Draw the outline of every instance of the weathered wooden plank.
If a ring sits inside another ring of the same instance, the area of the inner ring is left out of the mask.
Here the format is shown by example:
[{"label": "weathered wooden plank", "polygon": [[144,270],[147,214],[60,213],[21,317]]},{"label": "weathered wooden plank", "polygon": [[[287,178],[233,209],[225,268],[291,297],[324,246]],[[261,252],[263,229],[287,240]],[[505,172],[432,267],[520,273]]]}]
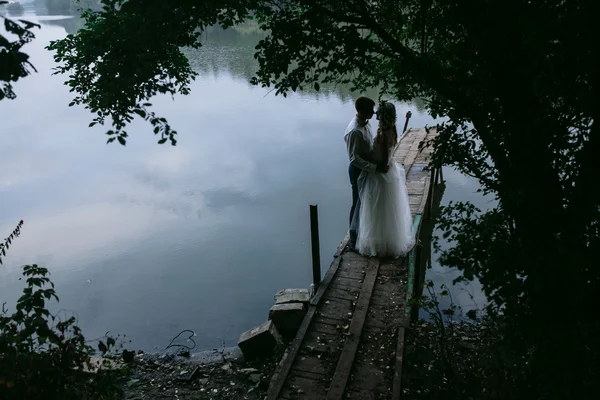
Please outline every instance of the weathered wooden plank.
[{"label": "weathered wooden plank", "polygon": [[353,303],[350,301],[337,301],[332,299],[323,301],[316,313],[317,315],[332,319],[342,319],[346,316],[353,310]]},{"label": "weathered wooden plank", "polygon": [[398,287],[405,282],[399,282],[396,280],[391,280],[389,284],[384,287],[377,287],[373,293],[372,298],[378,300],[376,301],[381,301],[390,300],[390,302],[394,301],[396,303],[389,303],[392,304],[396,304],[398,299],[397,298]]},{"label": "weathered wooden plank", "polygon": [[430,179],[427,179],[426,182],[425,186],[425,190],[427,194],[423,196],[419,205],[419,207],[416,212],[419,214],[424,214],[425,208],[426,205],[428,200],[432,200],[429,198],[434,194],[430,192],[430,188],[433,188],[431,180],[431,178],[432,174],[430,172],[429,177]]},{"label": "weathered wooden plank", "polygon": [[423,195],[424,191],[424,182],[422,186],[421,184],[420,187],[413,188],[409,188],[408,191],[408,195],[411,196],[415,196],[415,195],[419,196]]},{"label": "weathered wooden plank", "polygon": [[369,392],[375,392],[385,386],[384,376],[381,369],[374,364],[369,363],[357,364],[353,374],[354,376],[352,384],[348,391],[363,390]]},{"label": "weathered wooden plank", "polygon": [[[337,282],[332,282],[330,285],[330,291],[331,289],[333,295],[339,291],[346,291],[350,293],[357,291],[360,291],[360,286],[353,285],[351,286],[339,281]],[[327,297],[327,295],[324,296]]]},{"label": "weathered wooden plank", "polygon": [[345,239],[338,248],[338,250],[334,256],[334,261],[333,261],[324,278],[321,282],[314,296],[310,299],[310,304],[316,306],[327,289],[329,284],[335,275],[336,272],[343,257],[341,256],[347,244],[349,239],[349,235],[346,235]]},{"label": "weathered wooden plank", "polygon": [[345,323],[345,319],[339,318],[329,318],[325,316],[321,315],[315,315],[314,321],[317,323],[329,325],[334,327],[339,326],[340,326]]},{"label": "weathered wooden plank", "polygon": [[410,205],[414,204],[418,204],[420,205],[424,197],[426,197],[427,196],[419,195],[410,195],[409,198],[409,203]]},{"label": "weathered wooden plank", "polygon": [[367,390],[353,390],[349,392],[348,393],[348,398],[354,400],[378,400],[373,393]]},{"label": "weathered wooden plank", "polygon": [[410,206],[411,214],[414,217],[417,213],[419,206],[420,205],[412,205]]},{"label": "weathered wooden plank", "polygon": [[423,185],[425,182],[429,177],[429,169],[428,164],[424,163],[413,163],[411,169],[407,173],[407,181],[412,182],[422,182]]},{"label": "weathered wooden plank", "polygon": [[327,382],[323,380],[318,380],[301,377],[290,377],[291,379],[286,383],[286,387],[283,395],[291,399],[316,399],[323,398],[327,388]]},{"label": "weathered wooden plank", "polygon": [[395,293],[390,294],[386,292],[382,294],[378,292],[377,294],[375,290],[374,291],[372,295],[372,301],[375,301],[383,303],[383,302],[387,302],[391,305],[395,305],[400,304],[402,299],[398,299]]},{"label": "weathered wooden plank", "polygon": [[379,297],[378,298],[372,297],[371,302],[374,305],[378,307],[386,307],[391,306],[389,305],[395,306],[395,303],[392,303],[389,298]]},{"label": "weathered wooden plank", "polygon": [[325,298],[326,300],[345,301],[355,301],[358,297],[358,295],[351,292],[345,291],[337,291],[331,290],[326,294]]},{"label": "weathered wooden plank", "polygon": [[[415,162],[420,162],[429,163],[431,156],[433,152],[433,146],[427,146],[422,149]],[[424,146],[430,139],[435,139],[438,135],[437,129],[434,127],[429,129],[429,131],[424,139]]]},{"label": "weathered wooden plank", "polygon": [[390,327],[390,324],[394,324],[387,316],[382,313],[376,313],[370,312],[367,317],[365,325],[371,328],[386,329]]},{"label": "weathered wooden plank", "polygon": [[331,293],[333,297],[339,297],[339,293],[343,293],[344,292],[356,297],[360,291],[360,289],[357,289],[353,287],[344,286],[337,283],[333,283],[330,285],[331,291]]},{"label": "weathered wooden plank", "polygon": [[362,270],[354,269],[340,268],[338,271],[337,276],[353,279],[361,280],[364,276],[364,269]]},{"label": "weathered wooden plank", "polygon": [[316,314],[320,317],[326,318],[330,320],[337,321],[337,323],[343,322],[347,318],[349,317],[349,313],[352,314],[352,309],[353,308],[349,307],[345,310],[333,309],[320,309]]},{"label": "weathered wooden plank", "polygon": [[362,272],[368,263],[368,258],[353,252],[348,253],[344,253],[343,257],[343,261],[341,265],[343,270],[353,272]]},{"label": "weathered wooden plank", "polygon": [[406,156],[416,138],[419,132],[418,128],[414,130],[408,131],[403,135],[401,137],[393,153],[393,159],[401,164],[404,164]]},{"label": "weathered wooden plank", "polygon": [[399,327],[397,340],[396,355],[393,383],[392,384],[392,400],[398,400],[401,398],[402,388],[402,372],[404,351],[405,337],[405,327]]},{"label": "weathered wooden plank", "polygon": [[[345,248],[349,239],[347,234],[334,255],[334,260],[318,288],[317,292],[313,297],[309,305],[307,313],[303,320],[301,325],[291,345],[286,358],[279,366],[274,378],[270,385],[267,395],[267,400],[276,400],[285,384],[289,372],[294,361],[300,350],[303,340],[316,313],[319,302],[336,272],[342,259],[341,255]],[[339,324],[335,321],[334,325]]]},{"label": "weathered wooden plank", "polygon": [[295,372],[300,371],[311,372],[317,375],[326,376],[330,378],[329,372],[333,369],[332,365],[320,358],[315,355],[309,355],[305,356],[299,357],[295,361],[292,367],[291,371]]},{"label": "weathered wooden plank", "polygon": [[328,334],[339,334],[341,329],[341,324],[339,329],[338,327],[332,325],[320,323],[315,320],[310,328],[316,332]]},{"label": "weathered wooden plank", "polygon": [[362,277],[359,279],[351,278],[343,277],[345,276],[336,275],[333,280],[332,283],[338,285],[346,286],[355,288],[359,289],[362,285]]},{"label": "weathered wooden plank", "polygon": [[334,296],[336,294],[331,290],[326,293],[326,294],[322,301],[321,309],[335,308],[344,309],[348,307],[352,307],[352,302],[354,301],[354,297],[349,299],[343,298],[338,298]]},{"label": "weathered wooden plank", "polygon": [[420,149],[421,144],[425,137],[427,133],[423,128],[417,131],[414,139],[410,149],[403,163],[405,167],[407,174],[412,167],[412,165],[415,161]]},{"label": "weathered wooden plank", "polygon": [[328,355],[336,350],[335,346],[331,344],[326,344],[318,342],[315,340],[308,340],[306,337],[302,346],[297,356],[297,357],[301,357],[309,355]]},{"label": "weathered wooden plank", "polygon": [[379,268],[379,260],[372,257],[369,261],[369,265],[363,286],[354,313],[351,325],[349,331],[349,338],[345,343],[344,348],[338,361],[332,382],[326,398],[328,400],[341,400],[344,394],[346,385],[348,380],[359,343],[363,326],[365,322],[371,296],[378,272]]},{"label": "weathered wooden plank", "polygon": [[[331,333],[324,333],[318,332],[311,330],[311,332],[307,333],[303,346],[303,348],[309,349],[311,347],[316,348],[320,346],[323,346],[329,350],[327,351],[332,351],[339,350],[342,345],[340,339],[340,333],[336,332],[335,334]],[[299,361],[295,360],[295,364]]]},{"label": "weathered wooden plank", "polygon": [[336,249],[336,252],[333,257],[337,257],[343,253],[346,246],[349,240],[349,233],[347,233],[342,241],[338,246]]},{"label": "weathered wooden plank", "polygon": [[316,306],[309,305],[308,311],[291,345],[287,356],[283,363],[281,364],[276,376],[269,387],[267,397],[268,400],[276,400],[278,397],[286,381],[293,362],[297,355],[301,347],[305,335],[309,327],[310,323],[316,312]]},{"label": "weathered wooden plank", "polygon": [[291,377],[292,376],[309,379],[321,381],[324,381],[328,379],[328,375],[326,371],[322,373],[317,373],[313,371],[301,370],[293,368],[290,372]]},{"label": "weathered wooden plank", "polygon": [[373,294],[381,295],[385,296],[386,295],[390,295],[396,293],[398,289],[398,282],[391,277],[383,277],[378,280],[378,284]]}]

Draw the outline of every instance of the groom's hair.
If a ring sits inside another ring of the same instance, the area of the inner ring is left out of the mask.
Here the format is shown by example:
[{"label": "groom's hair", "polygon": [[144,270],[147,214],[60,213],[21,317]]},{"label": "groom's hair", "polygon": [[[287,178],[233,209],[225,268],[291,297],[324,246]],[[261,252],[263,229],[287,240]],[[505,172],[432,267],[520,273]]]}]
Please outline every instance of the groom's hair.
[{"label": "groom's hair", "polygon": [[364,96],[361,96],[356,99],[355,104],[356,111],[360,113],[361,112],[368,112],[373,109],[375,105],[375,101],[369,98]]}]

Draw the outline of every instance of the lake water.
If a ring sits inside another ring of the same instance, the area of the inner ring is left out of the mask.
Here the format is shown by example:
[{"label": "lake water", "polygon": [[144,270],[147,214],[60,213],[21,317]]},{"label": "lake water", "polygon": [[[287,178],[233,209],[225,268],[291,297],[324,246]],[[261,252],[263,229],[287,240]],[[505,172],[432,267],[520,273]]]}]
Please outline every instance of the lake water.
[{"label": "lake water", "polygon": [[[247,83],[256,67],[252,54],[261,34],[248,30],[212,31],[205,35],[205,47],[188,55],[200,75],[188,97],[154,99],[155,108],[179,132],[178,147],[158,146],[149,125],[138,120],[131,125],[128,146],[107,145],[103,127],[87,128],[92,116],[82,108],[67,106],[72,98],[62,76],[52,76],[53,56],[43,47],[81,27],[80,19],[69,17],[37,17],[29,10],[25,16],[42,24],[35,40],[25,48],[38,72],[14,85],[18,99],[0,102],[0,234],[7,235],[21,218],[25,220],[21,236],[13,245],[0,270],[0,300],[12,305],[21,293],[20,266],[33,263],[49,268],[61,300],[58,309],[76,313],[87,337],[100,337],[106,332],[126,334],[133,342],[129,347],[143,350],[162,349],[183,329],[195,330],[198,350],[235,344],[241,332],[265,320],[277,289],[309,286],[312,278],[309,221],[309,204],[319,204],[322,268],[325,273],[336,247],[347,232],[347,217],[351,198],[343,131],[353,115],[353,94],[345,88],[280,97]],[[453,200],[472,200],[485,207],[476,191],[477,183],[448,168],[444,171],[447,186],[443,203]],[[421,127],[434,121],[414,104],[397,104],[400,117],[412,110],[411,127]],[[448,285],[458,273],[439,266],[434,258],[428,277]],[[466,292],[454,288],[455,300],[469,308],[471,302]],[[480,300],[479,285],[474,283],[470,289]]]}]

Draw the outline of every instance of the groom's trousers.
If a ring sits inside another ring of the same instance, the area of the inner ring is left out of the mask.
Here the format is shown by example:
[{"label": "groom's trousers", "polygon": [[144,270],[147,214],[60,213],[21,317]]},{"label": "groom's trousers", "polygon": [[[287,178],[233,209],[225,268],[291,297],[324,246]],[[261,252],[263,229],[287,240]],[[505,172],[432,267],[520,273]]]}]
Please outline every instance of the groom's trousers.
[{"label": "groom's trousers", "polygon": [[359,220],[360,208],[360,203],[358,182],[362,170],[356,167],[352,163],[349,166],[349,176],[352,189],[352,204],[350,212],[349,221],[349,233],[350,239],[348,244],[352,248],[354,248],[356,244]]}]

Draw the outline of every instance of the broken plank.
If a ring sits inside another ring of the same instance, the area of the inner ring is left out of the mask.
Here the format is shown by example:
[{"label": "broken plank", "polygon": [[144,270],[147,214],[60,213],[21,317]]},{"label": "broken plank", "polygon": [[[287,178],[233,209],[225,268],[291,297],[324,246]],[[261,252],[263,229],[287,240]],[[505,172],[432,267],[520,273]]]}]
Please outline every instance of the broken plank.
[{"label": "broken plank", "polygon": [[349,337],[345,344],[337,364],[331,386],[327,394],[326,400],[340,400],[343,398],[346,386],[360,340],[361,333],[365,322],[374,285],[377,277],[380,261],[374,257],[369,260],[369,265],[363,286],[357,304],[349,331]]},{"label": "broken plank", "polygon": [[287,356],[277,372],[277,376],[274,381],[272,381],[268,391],[267,398],[269,400],[276,400],[278,397],[286,381],[293,362],[297,355],[301,347],[304,338],[316,311],[316,306],[310,305],[308,311],[291,345]]},{"label": "broken plank", "polygon": [[400,325],[398,332],[395,364],[393,381],[392,396],[392,400],[398,400],[401,398],[402,390],[402,372],[404,351],[405,339],[405,328]]}]

